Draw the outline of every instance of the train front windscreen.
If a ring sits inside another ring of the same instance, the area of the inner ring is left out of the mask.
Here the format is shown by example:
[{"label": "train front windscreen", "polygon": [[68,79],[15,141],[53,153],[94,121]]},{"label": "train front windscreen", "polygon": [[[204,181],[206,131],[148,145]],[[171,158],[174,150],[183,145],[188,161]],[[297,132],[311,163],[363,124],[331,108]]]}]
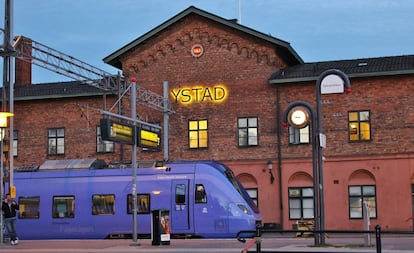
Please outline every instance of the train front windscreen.
[{"label": "train front windscreen", "polygon": [[233,172],[228,168],[227,168],[225,172],[224,172],[227,178],[231,183],[234,187],[248,204],[254,212],[258,214],[259,212],[259,210],[257,206],[253,200],[251,198],[245,189],[241,184],[236,178]]}]

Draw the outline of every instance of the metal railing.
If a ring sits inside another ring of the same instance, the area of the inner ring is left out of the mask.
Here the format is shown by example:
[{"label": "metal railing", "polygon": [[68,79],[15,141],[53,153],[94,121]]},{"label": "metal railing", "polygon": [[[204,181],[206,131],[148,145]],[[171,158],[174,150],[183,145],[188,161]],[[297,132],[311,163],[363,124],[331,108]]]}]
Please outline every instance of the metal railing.
[{"label": "metal railing", "polygon": [[[390,230],[382,231],[380,225],[376,225],[374,230],[311,230],[304,230],[294,229],[290,230],[272,229],[264,228],[260,225],[258,225],[255,230],[242,230],[237,233],[237,240],[243,243],[246,243],[246,245],[242,251],[242,253],[246,253],[250,247],[256,244],[256,252],[261,253],[261,245],[262,241],[261,238],[263,234],[270,233],[278,233],[282,234],[286,233],[308,233],[319,234],[319,236],[324,236],[328,234],[365,234],[369,235],[374,234],[375,236],[375,245],[377,253],[382,253],[382,245],[381,240],[382,234],[407,235],[414,235],[414,231],[392,231]],[[322,245],[314,245],[317,246],[324,246]],[[246,240],[247,237],[250,240]]]}]

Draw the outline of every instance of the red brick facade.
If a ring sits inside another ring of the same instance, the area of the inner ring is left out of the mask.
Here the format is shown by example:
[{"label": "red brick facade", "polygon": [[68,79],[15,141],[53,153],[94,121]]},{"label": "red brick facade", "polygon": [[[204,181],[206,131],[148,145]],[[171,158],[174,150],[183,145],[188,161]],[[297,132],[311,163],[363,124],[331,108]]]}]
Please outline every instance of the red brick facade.
[{"label": "red brick facade", "polygon": [[[137,84],[161,94],[163,81],[168,81],[170,90],[199,86],[211,88],[218,84],[226,85],[229,94],[227,101],[221,104],[216,104],[209,99],[202,102],[184,106],[174,102],[174,96],[170,94],[170,99],[176,112],[170,118],[170,155],[176,159],[195,159],[206,158],[219,160],[268,159],[275,155],[268,145],[256,148],[253,156],[251,150],[237,148],[237,137],[235,129],[238,117],[257,116],[264,122],[276,122],[275,107],[275,89],[268,84],[267,79],[275,69],[284,67],[271,46],[242,36],[242,34],[232,34],[227,30],[222,31],[217,24],[197,18],[189,18],[166,32],[147,42],[143,49],[137,49],[126,56],[123,64],[125,77],[137,77]],[[186,135],[187,123],[189,119],[208,119],[209,131],[209,149],[189,152]],[[261,142],[276,145],[275,126],[269,128],[264,125],[260,129]],[[191,55],[191,47],[196,44],[204,46],[204,55],[197,59]],[[148,121],[161,122],[162,118],[162,113],[151,113]],[[146,108],[138,108],[138,113],[145,116]],[[261,106],[264,102],[268,106]]]},{"label": "red brick facade", "polygon": [[[258,190],[258,200],[264,223],[277,223],[287,230],[298,220],[289,218],[288,187],[312,187],[312,145],[289,145],[288,129],[282,127],[282,115],[289,103],[299,100],[307,101],[315,106],[315,80],[310,80],[271,84],[269,80],[273,73],[294,65],[294,55],[286,56],[286,52],[274,43],[242,29],[237,29],[211,18],[190,13],[179,21],[172,23],[119,54],[116,63],[110,63],[121,68],[127,80],[133,77],[137,79],[137,84],[159,94],[163,94],[163,82],[167,81],[169,85],[169,99],[175,111],[169,118],[169,144],[168,155],[170,160],[201,160],[210,159],[222,161],[232,168],[245,187]],[[400,74],[384,75],[380,74],[369,76],[350,76],[352,90],[351,94],[332,94],[322,95],[323,128],[327,138],[327,146],[324,150],[324,168],[325,220],[327,229],[363,229],[362,219],[351,219],[348,189],[353,185],[376,185],[376,218],[370,224],[381,224],[383,228],[392,229],[413,230],[413,222],[405,220],[413,213],[411,188],[414,183],[414,139],[414,101],[411,95],[414,88],[414,74]],[[18,135],[18,155],[15,159],[15,165],[38,165],[49,159],[67,159],[96,157],[111,162],[131,159],[131,146],[115,144],[115,152],[107,154],[96,153],[96,127],[102,117],[98,109],[107,109],[114,104],[116,97],[88,96],[84,96],[16,101],[14,122]],[[371,141],[359,142],[348,142],[348,111],[370,110]],[[239,117],[258,117],[258,146],[239,147],[237,123]],[[188,120],[208,120],[208,148],[189,149]],[[47,128],[65,127],[65,155],[47,157]],[[152,123],[163,123],[163,114],[138,103],[137,113],[140,120]],[[164,152],[150,152],[139,150],[138,160],[164,160]],[[206,89],[212,90],[218,85],[226,88],[227,99],[218,103]],[[190,97],[178,97],[182,89],[189,89],[187,94],[197,102],[184,104],[179,101]],[[128,96],[123,99],[122,113],[130,117],[130,101]],[[195,44],[203,46],[204,54],[197,58],[190,53]],[[275,180],[271,184],[267,161],[272,161]]]}]

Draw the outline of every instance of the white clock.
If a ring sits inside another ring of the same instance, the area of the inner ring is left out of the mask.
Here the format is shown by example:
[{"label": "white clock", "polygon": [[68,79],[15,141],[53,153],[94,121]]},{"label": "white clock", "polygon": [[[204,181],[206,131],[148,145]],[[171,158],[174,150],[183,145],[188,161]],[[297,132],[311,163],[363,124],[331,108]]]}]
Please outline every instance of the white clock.
[{"label": "white clock", "polygon": [[297,128],[301,128],[305,127],[308,123],[309,119],[309,114],[305,108],[301,107],[294,107],[290,112],[288,116],[288,120],[290,124]]}]

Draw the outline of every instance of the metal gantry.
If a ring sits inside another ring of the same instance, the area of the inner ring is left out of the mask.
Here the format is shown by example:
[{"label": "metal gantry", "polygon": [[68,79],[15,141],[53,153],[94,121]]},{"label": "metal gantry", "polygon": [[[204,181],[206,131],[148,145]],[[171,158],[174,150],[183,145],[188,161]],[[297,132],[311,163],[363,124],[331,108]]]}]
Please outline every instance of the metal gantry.
[{"label": "metal gantry", "polygon": [[[76,58],[66,54],[33,40],[20,35],[16,37],[14,47],[17,53],[17,58],[21,60],[38,66],[78,81],[83,81],[87,84],[106,91],[117,91],[126,87],[126,82],[122,76],[118,74],[114,75],[107,72],[82,61]],[[156,93],[142,87],[137,86],[136,90],[137,102],[153,109],[163,112],[167,110],[168,114],[173,112],[171,105],[167,102],[167,108],[165,106],[164,97]]]}]

